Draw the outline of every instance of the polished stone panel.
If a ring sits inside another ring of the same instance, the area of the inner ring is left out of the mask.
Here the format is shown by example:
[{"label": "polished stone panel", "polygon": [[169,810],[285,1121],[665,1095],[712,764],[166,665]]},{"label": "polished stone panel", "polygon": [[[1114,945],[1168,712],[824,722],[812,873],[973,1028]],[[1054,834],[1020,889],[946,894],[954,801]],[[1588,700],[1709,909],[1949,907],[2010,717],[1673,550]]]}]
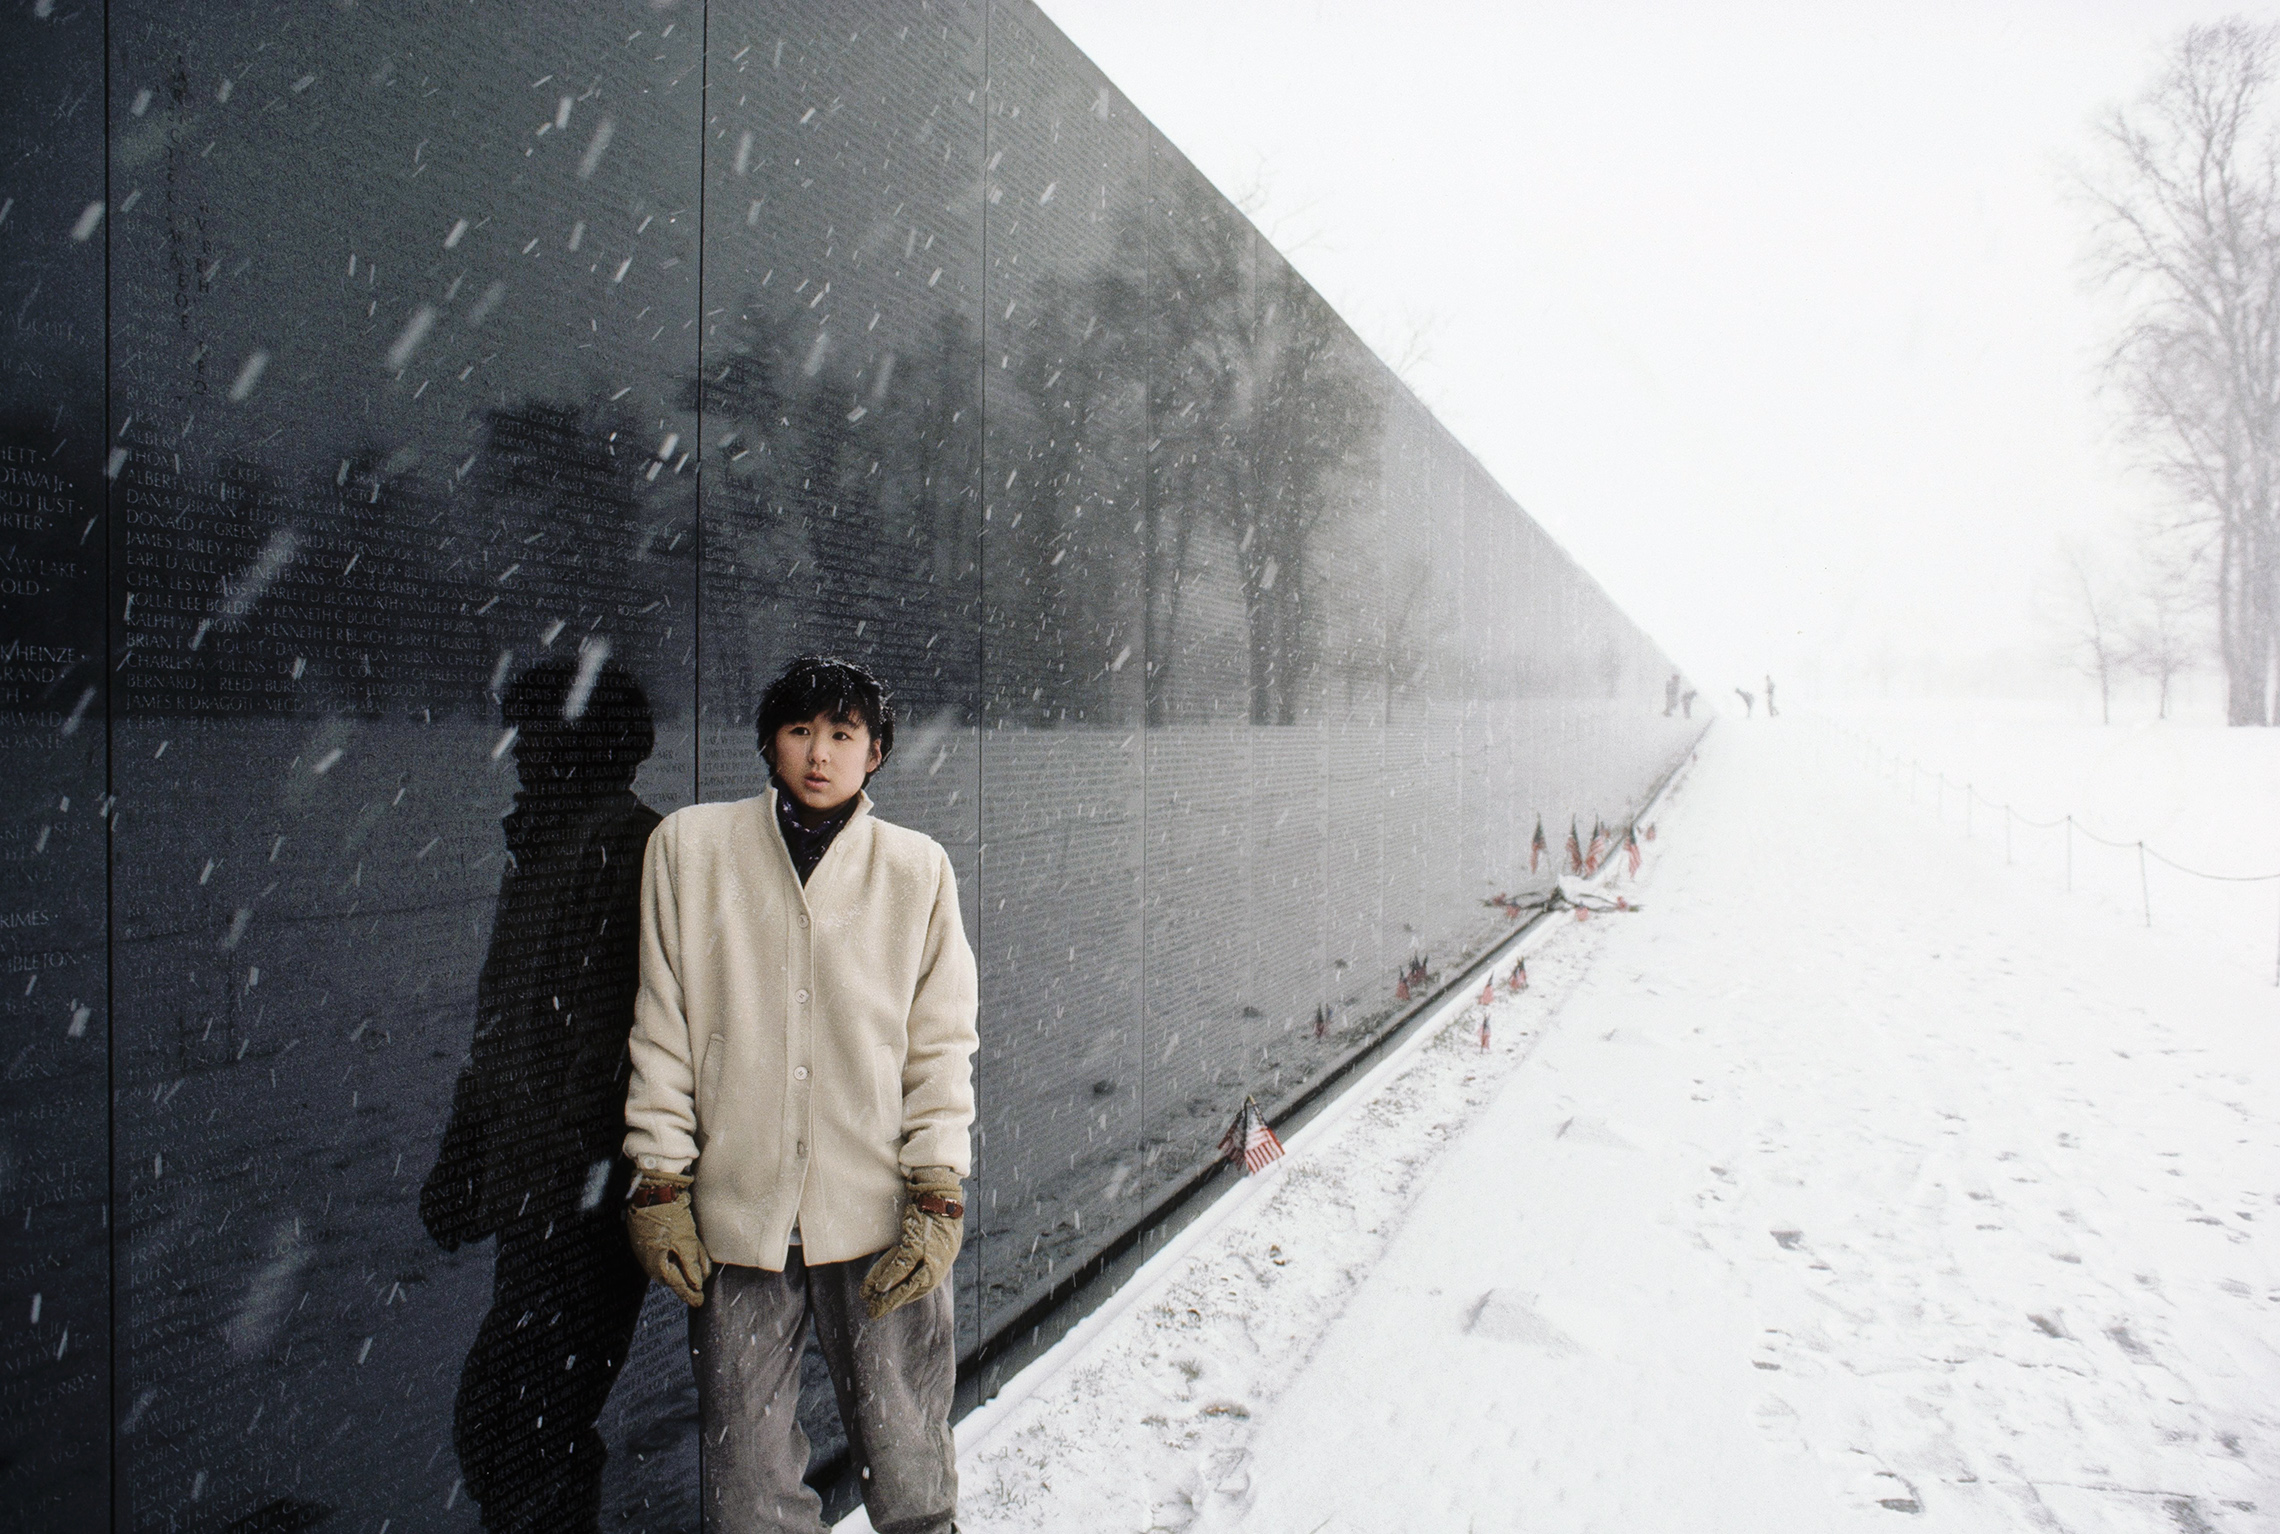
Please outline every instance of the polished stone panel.
[{"label": "polished stone panel", "polygon": [[[583,912],[577,858],[638,857],[639,827],[603,833],[602,762],[554,795],[591,741],[536,743],[549,715],[515,716],[513,689],[535,675],[555,718],[648,715],[634,790],[653,812],[691,798],[701,26],[641,4],[586,9],[576,23],[467,12],[146,3],[110,6],[111,400],[125,457],[113,486],[120,619],[113,637],[114,1139],[118,1258],[118,1498],[134,1526],[256,1515],[280,1526],[334,1509],[419,1522],[472,1504],[570,1507],[593,1498],[598,1442],[577,1430],[627,1349],[607,1273],[567,1254],[608,1211],[583,1208],[588,1160],[616,1108],[556,1146],[555,1120],[585,1114],[586,1018],[628,1006],[631,948],[572,941],[572,927],[634,918],[630,893]],[[431,1193],[469,1119],[490,1137],[488,1210],[447,1232]],[[545,1175],[516,1168],[512,1141],[547,1148]],[[613,675],[647,694],[611,705]],[[486,1062],[479,1031],[517,1052]],[[531,1009],[568,1019],[550,1038]]]},{"label": "polished stone panel", "polygon": [[1108,82],[1033,11],[998,6],[990,12],[990,79],[981,198],[986,234],[981,650],[983,1051],[980,1070],[984,1187],[970,1236],[978,1251],[985,1332],[1005,1326],[1147,1205],[1136,1198],[1142,1155],[1142,921],[1145,643],[1143,502],[1147,423],[1143,230],[1151,131]]},{"label": "polished stone panel", "polygon": [[[0,1276],[6,1494],[35,1527],[695,1527],[696,1431],[683,1310],[628,1269],[616,1230],[617,1136],[642,842],[658,814],[763,788],[753,710],[786,659],[813,650],[860,657],[896,692],[898,746],[871,789],[880,811],[948,848],[983,980],[973,1212],[956,1278],[960,1351],[1003,1367],[1072,1285],[1204,1177],[1243,1098],[1294,1104],[1512,927],[1496,897],[1545,889],[1570,826],[1621,825],[1694,737],[1660,708],[1669,664],[1248,223],[1026,0],[601,0],[565,11],[117,1],[12,13],[0,73],[13,162],[0,192],[0,517],[7,798],[0,1183],[13,1197]],[[845,1442],[813,1356],[799,1409],[826,1475]]]},{"label": "polished stone panel", "polygon": [[9,1217],[0,1226],[0,1301],[10,1322],[0,1336],[0,1501],[32,1527],[92,1527],[104,1518],[110,1408],[109,1044],[105,856],[109,756],[106,593],[104,303],[106,205],[100,15],[82,10],[61,18],[18,6],[0,24],[0,137],[10,160],[0,195],[0,304],[7,336],[0,371],[0,746],[7,767],[0,781],[0,867],[6,870],[0,925],[0,1025],[6,1026],[6,1069],[0,1072],[0,1183]]}]

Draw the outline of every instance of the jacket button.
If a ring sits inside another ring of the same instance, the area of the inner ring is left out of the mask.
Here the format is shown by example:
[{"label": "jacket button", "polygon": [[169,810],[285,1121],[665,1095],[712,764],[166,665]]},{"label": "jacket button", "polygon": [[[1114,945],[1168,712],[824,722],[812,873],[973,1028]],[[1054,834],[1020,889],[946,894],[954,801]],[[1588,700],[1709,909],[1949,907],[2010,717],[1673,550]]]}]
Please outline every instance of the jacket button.
[{"label": "jacket button", "polygon": [[803,988],[795,991],[795,1000],[800,1003],[805,1004],[809,999],[809,992]]},{"label": "jacket button", "polygon": [[804,1140],[796,1142],[796,1155],[799,1157],[804,1157],[808,1151]]},{"label": "jacket button", "polygon": [[803,1081],[807,1079],[809,1073],[806,1067],[802,1066],[795,1068],[794,1075],[795,1079]]},{"label": "jacket button", "polygon": [[802,928],[807,928],[810,924],[810,917],[807,913],[802,913],[797,916],[797,925]]}]

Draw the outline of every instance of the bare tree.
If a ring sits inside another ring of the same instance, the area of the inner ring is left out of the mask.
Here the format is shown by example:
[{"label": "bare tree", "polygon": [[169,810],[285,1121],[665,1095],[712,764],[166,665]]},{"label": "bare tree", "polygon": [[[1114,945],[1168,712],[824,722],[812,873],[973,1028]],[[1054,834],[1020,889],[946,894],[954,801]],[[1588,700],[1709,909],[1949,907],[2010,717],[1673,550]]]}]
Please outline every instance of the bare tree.
[{"label": "bare tree", "polygon": [[2167,720],[2175,681],[2197,668],[2206,652],[2205,620],[2208,607],[2206,578],[2189,555],[2182,557],[2150,535],[2143,540],[2136,608],[2127,623],[2130,666],[2156,684],[2159,718]]},{"label": "bare tree", "polygon": [[2275,66],[2280,63],[2280,28],[2231,20],[2190,28],[2172,46],[2154,85],[2135,105],[2108,113],[2097,129],[2112,162],[2103,179],[2084,177],[2081,188],[2093,211],[2097,270],[2124,297],[2127,315],[2107,358],[2107,376],[2147,462],[2212,536],[2217,627],[2232,724],[2280,723],[2280,154],[2275,151]]},{"label": "bare tree", "polygon": [[2102,724],[2111,724],[2111,694],[2114,681],[2132,660],[2132,648],[2124,621],[2122,600],[2109,581],[2095,571],[2080,549],[2069,549],[2065,556],[2065,572],[2059,619],[2063,640],[2062,658],[2074,669],[2098,683]]}]

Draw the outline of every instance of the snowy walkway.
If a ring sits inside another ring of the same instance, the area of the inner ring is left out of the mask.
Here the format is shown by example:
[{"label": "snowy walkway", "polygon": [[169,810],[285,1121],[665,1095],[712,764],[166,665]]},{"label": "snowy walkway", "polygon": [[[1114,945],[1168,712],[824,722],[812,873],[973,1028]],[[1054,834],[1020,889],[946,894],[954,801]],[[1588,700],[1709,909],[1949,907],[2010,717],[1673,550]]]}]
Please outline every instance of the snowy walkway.
[{"label": "snowy walkway", "polygon": [[1531,961],[1532,991],[1496,1006],[1491,1052],[1461,1022],[1306,1150],[1028,1399],[964,1442],[962,1526],[971,1531],[1196,1529],[1318,1534],[1411,1530],[1797,1531],[1872,1528],[2248,1531],[2280,1527],[2279,1104],[2280,996],[2026,880],[1865,781],[1825,732],[1727,723],[1661,819],[1637,914],[1566,925]]}]

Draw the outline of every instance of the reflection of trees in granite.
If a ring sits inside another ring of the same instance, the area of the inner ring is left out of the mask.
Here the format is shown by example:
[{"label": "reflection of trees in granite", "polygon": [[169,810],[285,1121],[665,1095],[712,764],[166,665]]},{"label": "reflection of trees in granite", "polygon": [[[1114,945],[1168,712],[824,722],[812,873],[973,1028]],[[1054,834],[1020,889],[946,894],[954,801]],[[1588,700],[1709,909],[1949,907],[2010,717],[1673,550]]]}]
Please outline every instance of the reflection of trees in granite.
[{"label": "reflection of trees in granite", "polygon": [[[990,434],[989,612],[984,641],[1005,696],[989,699],[992,716],[1037,725],[1143,717],[1156,732],[1215,721],[1295,725],[1327,668],[1333,580],[1374,561],[1327,553],[1337,539],[1374,548],[1378,513],[1374,491],[1380,412],[1367,359],[1331,312],[1284,266],[1255,278],[1249,231],[1201,190],[1165,218],[1129,217],[1129,231],[1093,269],[1035,279],[1003,324],[993,309]],[[1281,1098],[1311,1079],[1345,1040],[1298,1026],[1316,999],[1277,1022],[1228,993],[1188,1019],[1189,1049],[1168,1072],[1151,1052],[1144,1123],[1084,1051],[1029,1060],[1019,1122],[992,1123],[993,1143],[1018,1146],[979,1230],[985,1313],[999,1319],[1037,1295],[1200,1164],[1246,1089]],[[1063,989],[1019,976],[1006,1029],[1054,1035]],[[1055,781],[1095,783],[1087,748],[1072,740]],[[1366,662],[1371,687],[1383,686],[1384,660],[1373,649]],[[1066,883],[1028,898],[1076,899]]]},{"label": "reflection of trees in granite", "polygon": [[708,526],[707,574],[751,593],[733,601],[749,625],[745,644],[726,647],[714,682],[736,696],[754,696],[781,657],[803,648],[845,648],[869,654],[916,710],[972,706],[975,667],[970,645],[948,642],[970,618],[977,513],[974,491],[979,346],[963,319],[947,313],[912,355],[844,346],[799,310],[753,295],[735,324],[720,326],[725,357],[684,388],[683,404],[704,414],[714,478]]},{"label": "reflection of trees in granite", "polygon": [[125,510],[125,652],[115,669],[128,708],[148,713],[174,709],[189,715],[284,713],[293,708],[291,681],[259,658],[260,641],[247,633],[254,616],[291,568],[299,535],[290,498],[267,466],[237,456],[222,460],[203,485],[181,471],[179,456],[154,449],[130,453],[117,482]]},{"label": "reflection of trees in granite", "polygon": [[662,649],[689,619],[673,610],[688,588],[677,563],[693,498],[694,443],[642,425],[621,409],[597,401],[579,405],[533,399],[489,413],[484,448],[462,467],[479,515],[461,519],[438,556],[449,554],[447,583],[480,636],[481,686],[492,687],[504,658],[536,635],[547,648],[560,636],[608,638],[622,650],[636,636]]},{"label": "reflection of trees in granite", "polygon": [[489,412],[483,445],[458,465],[437,465],[412,448],[357,447],[297,480],[246,456],[223,459],[202,483],[148,444],[130,454],[120,481],[127,508],[127,657],[119,677],[140,712],[242,715],[317,712],[369,719],[398,708],[481,708],[507,653],[560,633],[608,635],[622,648],[630,631],[671,637],[676,496],[686,464],[609,407],[529,400]]},{"label": "reflection of trees in granite", "polygon": [[1320,661],[1323,589],[1313,561],[1316,541],[1337,512],[1341,477],[1373,456],[1382,413],[1353,352],[1357,344],[1321,297],[1279,263],[1275,278],[1261,281],[1260,316],[1253,348],[1256,375],[1249,427],[1242,435],[1250,461],[1246,518],[1239,544],[1250,633],[1252,723],[1294,724],[1302,687]]},{"label": "reflection of trees in granite", "polygon": [[[1319,540],[1356,498],[1356,481],[1373,466],[1381,413],[1359,347],[1323,301],[1284,266],[1262,281],[1249,276],[1249,244],[1204,210],[1172,221],[1150,272],[1134,257],[1071,281],[1045,281],[1025,322],[999,330],[1009,408],[993,414],[988,518],[991,674],[1021,678],[1020,694],[989,700],[993,711],[1039,723],[1113,720],[1117,674],[1146,648],[1148,721],[1160,725],[1188,715],[1174,683],[1196,642],[1190,592],[1218,580],[1242,613],[1244,713],[1253,723],[1290,724],[1324,656]],[[964,655],[929,653],[930,642],[970,618],[969,578],[984,516],[973,495],[980,348],[962,317],[945,312],[923,344],[905,352],[842,341],[794,304],[753,294],[681,399],[705,415],[719,509],[707,560],[714,576],[770,588],[782,601],[747,604],[754,630],[732,664],[763,672],[780,650],[838,644],[873,653],[906,690],[960,699]],[[1128,513],[1141,525],[1137,571],[1111,548]],[[1148,430],[1143,487],[1116,445]],[[1215,569],[1205,541],[1233,554]]]},{"label": "reflection of trees in granite", "polygon": [[1224,525],[1240,514],[1233,468],[1249,369],[1251,232],[1238,215],[1200,183],[1180,178],[1173,182],[1175,202],[1150,219],[1145,280],[1150,440],[1148,458],[1146,553],[1150,638],[1146,721],[1154,726],[1211,713],[1187,696],[1185,671],[1204,669],[1200,633],[1191,630],[1191,587],[1203,585],[1199,544],[1208,524]]},{"label": "reflection of trees in granite", "polygon": [[1112,270],[1076,287],[1049,278],[1032,304],[1034,312],[1012,338],[1009,408],[992,413],[992,473],[1004,468],[993,498],[1004,514],[991,519],[988,631],[996,690],[988,703],[991,716],[1035,722],[1118,723],[1117,679],[1144,644],[1139,630],[1138,567],[1122,553],[1131,545],[1126,523],[1139,510],[1134,466],[1125,460],[1144,423],[1143,360],[1137,346],[1141,294],[1129,276]]},{"label": "reflection of trees in granite", "polygon": [[1247,242],[1228,239],[1225,215],[1198,186],[1163,225],[1151,277],[1149,410],[1157,442],[1150,455],[1150,612],[1158,638],[1151,655],[1149,721],[1169,724],[1182,714],[1172,686],[1188,635],[1182,629],[1201,530],[1207,523],[1233,537],[1245,630],[1247,714],[1255,724],[1292,724],[1306,683],[1321,661],[1322,591],[1315,557],[1320,537],[1359,497],[1342,479],[1374,462],[1382,412],[1358,345],[1325,303],[1280,261],[1251,277]]},{"label": "reflection of trees in granite", "polygon": [[1380,694],[1382,724],[1397,723],[1398,701],[1405,696],[1417,696],[1431,666],[1458,638],[1449,606],[1431,601],[1434,572],[1429,558],[1412,553],[1386,562],[1384,587],[1390,596],[1384,626],[1373,642],[1348,657],[1348,696],[1360,681]]}]

